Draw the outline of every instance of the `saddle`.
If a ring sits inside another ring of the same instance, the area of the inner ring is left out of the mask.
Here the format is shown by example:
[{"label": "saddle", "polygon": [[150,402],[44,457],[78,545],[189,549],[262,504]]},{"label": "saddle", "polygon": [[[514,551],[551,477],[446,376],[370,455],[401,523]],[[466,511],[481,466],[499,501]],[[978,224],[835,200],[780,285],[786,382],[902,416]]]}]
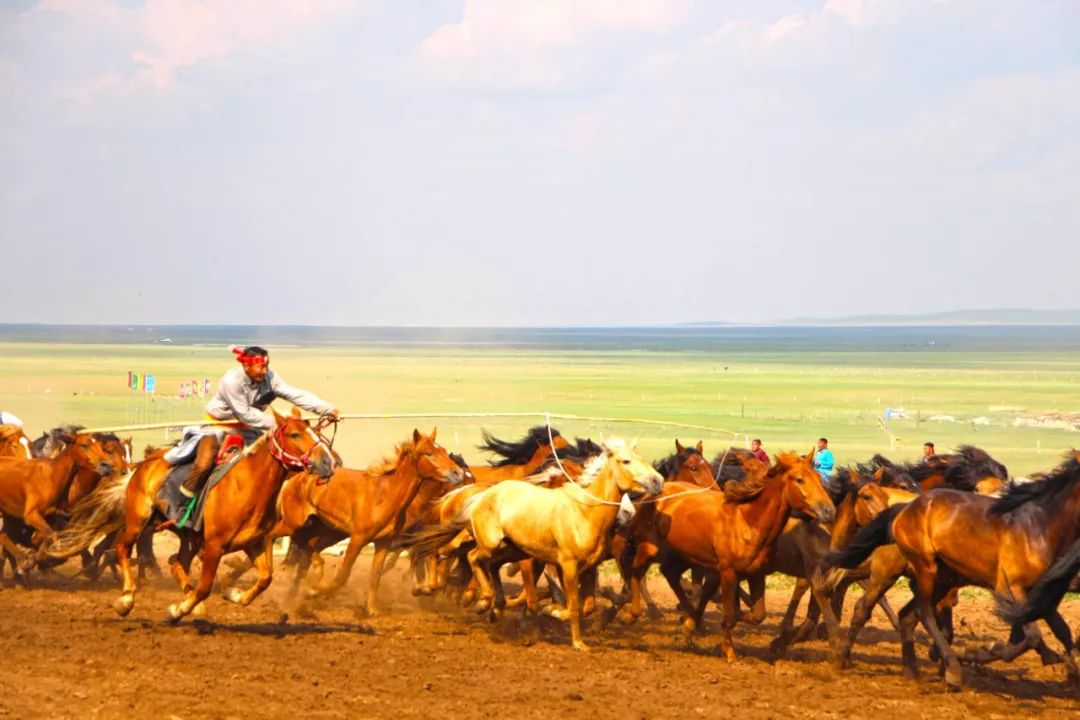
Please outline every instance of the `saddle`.
[{"label": "saddle", "polygon": [[182,463],[172,465],[157,495],[157,499],[164,505],[164,513],[167,519],[167,524],[184,525],[198,532],[202,530],[202,513],[207,494],[243,456],[244,437],[237,433],[229,433],[223,440],[215,460],[215,467],[192,503],[192,499],[181,492],[181,486],[188,477],[194,462],[194,453]]}]

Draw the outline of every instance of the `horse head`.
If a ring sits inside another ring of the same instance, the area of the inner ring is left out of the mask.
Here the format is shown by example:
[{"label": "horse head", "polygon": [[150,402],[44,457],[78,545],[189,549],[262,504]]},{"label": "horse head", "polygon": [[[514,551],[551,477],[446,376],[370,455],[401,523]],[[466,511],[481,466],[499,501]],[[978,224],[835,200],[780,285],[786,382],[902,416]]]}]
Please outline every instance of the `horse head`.
[{"label": "horse head", "polygon": [[20,426],[13,424],[4,424],[0,426],[0,456],[13,457],[24,457],[28,459],[32,459],[31,445],[29,440]]},{"label": "horse head", "polygon": [[783,476],[785,484],[784,492],[788,503],[794,510],[814,515],[822,522],[831,522],[835,516],[835,506],[822,484],[821,476],[814,468],[811,460],[793,453],[781,453],[776,456],[776,464],[769,470],[769,476]]},{"label": "horse head", "polygon": [[856,522],[860,526],[865,526],[876,516],[887,508],[889,504],[888,496],[883,488],[875,482],[871,481],[862,484],[856,492],[855,511]]},{"label": "horse head", "polygon": [[452,487],[459,485],[465,480],[467,472],[445,449],[436,442],[437,427],[428,435],[424,435],[418,429],[414,429],[411,447],[409,449],[410,458],[414,462],[418,474],[421,478],[446,482]]},{"label": "horse head", "polygon": [[65,453],[69,453],[72,457],[76,466],[94,473],[103,477],[110,475],[116,467],[113,454],[108,451],[104,443],[100,442],[95,434],[81,431],[76,431],[72,433],[67,433],[61,438],[67,446]]},{"label": "horse head", "polygon": [[620,493],[633,497],[659,494],[663,487],[664,479],[655,469],[634,451],[635,443],[628,444],[621,439],[610,437],[603,442],[603,453],[587,463],[580,485],[587,487],[601,473],[608,471]]},{"label": "horse head", "polygon": [[330,479],[336,466],[335,457],[328,443],[301,416],[299,409],[294,407],[290,415],[284,417],[272,409],[277,424],[270,437],[272,453],[283,464],[312,472],[321,479]]},{"label": "horse head", "polygon": [[656,467],[665,477],[665,481],[676,481],[689,483],[701,487],[715,487],[716,483],[711,466],[703,455],[703,442],[699,442],[696,446],[690,447],[683,446],[676,438],[675,444],[676,453]]}]

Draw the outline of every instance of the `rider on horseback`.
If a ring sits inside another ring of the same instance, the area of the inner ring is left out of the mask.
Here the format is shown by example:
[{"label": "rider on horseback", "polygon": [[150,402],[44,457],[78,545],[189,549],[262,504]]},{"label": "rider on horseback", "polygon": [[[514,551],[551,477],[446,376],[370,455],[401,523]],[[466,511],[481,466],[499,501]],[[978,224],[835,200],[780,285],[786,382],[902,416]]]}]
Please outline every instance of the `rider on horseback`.
[{"label": "rider on horseback", "polygon": [[[288,385],[269,369],[268,351],[256,345],[245,348],[232,348],[237,360],[243,366],[226,372],[219,382],[217,392],[205,408],[210,420],[236,420],[243,429],[260,431],[274,430],[275,418],[265,412],[274,399],[282,398],[303,409],[322,415],[328,415],[336,421],[339,415],[338,410],[315,395]],[[181,486],[181,493],[194,499],[212,471],[221,444],[218,434],[208,434],[201,439],[197,447],[195,460],[188,477]]]}]

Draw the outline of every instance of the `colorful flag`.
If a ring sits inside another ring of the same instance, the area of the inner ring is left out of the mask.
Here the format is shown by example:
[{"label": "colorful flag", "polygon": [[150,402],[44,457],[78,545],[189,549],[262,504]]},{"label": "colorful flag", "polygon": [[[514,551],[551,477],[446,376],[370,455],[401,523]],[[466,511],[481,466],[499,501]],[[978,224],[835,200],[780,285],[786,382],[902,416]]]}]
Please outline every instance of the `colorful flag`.
[{"label": "colorful flag", "polygon": [[129,370],[127,373],[127,383],[126,387],[130,389],[131,388],[132,378],[132,371]]},{"label": "colorful flag", "polygon": [[140,380],[138,372],[132,372],[131,387],[132,391],[135,391],[139,389],[139,384]]},{"label": "colorful flag", "polygon": [[145,377],[145,391],[151,394],[155,392],[156,383],[154,375],[149,375]]},{"label": "colorful flag", "polygon": [[210,392],[211,385],[210,384],[210,380],[208,379],[204,379],[203,388],[203,396],[209,396]]}]

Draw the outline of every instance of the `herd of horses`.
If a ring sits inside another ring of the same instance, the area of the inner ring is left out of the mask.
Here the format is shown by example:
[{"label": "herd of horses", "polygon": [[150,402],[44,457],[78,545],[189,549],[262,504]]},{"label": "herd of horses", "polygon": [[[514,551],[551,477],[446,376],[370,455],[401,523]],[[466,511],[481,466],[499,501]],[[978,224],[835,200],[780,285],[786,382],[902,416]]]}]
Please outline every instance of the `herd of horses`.
[{"label": "herd of horses", "polygon": [[[1044,663],[1065,662],[1071,684],[1080,682],[1076,644],[1057,607],[1080,568],[1080,455],[1072,452],[1058,467],[1021,481],[981,449],[969,447],[913,465],[894,464],[882,456],[841,469],[824,485],[809,456],[780,452],[767,464],[744,449],[730,448],[707,461],[702,445],[675,444],[675,453],[652,465],[624,440],[570,440],[548,426],[534,427],[516,443],[484,435],[483,449],[498,459],[488,465],[470,465],[438,444],[435,433],[414,432],[385,459],[365,469],[345,468],[320,422],[311,423],[294,411],[248,448],[228,473],[207,492],[199,531],[168,522],[158,492],[171,468],[163,448],[147,448],[141,461],[133,462],[131,441],[70,426],[51,431],[32,442],[15,426],[0,426],[0,545],[15,577],[21,581],[77,555],[93,578],[109,563],[123,580],[116,611],[130,614],[143,573],[155,570],[153,532],[167,529],[179,536],[179,551],[167,561],[183,597],[167,609],[172,623],[196,611],[211,593],[224,554],[245,553],[222,580],[226,600],[248,606],[272,583],[274,539],[291,538],[286,564],[294,566],[289,595],[298,602],[335,592],[346,584],[363,547],[375,544],[366,610],[377,614],[380,579],[407,550],[418,596],[445,592],[493,619],[514,606],[569,622],[572,646],[586,650],[581,623],[605,597],[620,620],[631,625],[655,605],[647,592],[646,573],[655,563],[676,597],[688,632],[704,632],[704,613],[711,601],[721,607],[721,651],[729,661],[737,657],[732,635],[737,622],[760,623],[765,619],[765,579],[774,572],[793,576],[797,584],[770,650],[779,657],[794,643],[821,635],[840,666],[850,664],[852,647],[875,607],[880,607],[900,634],[903,672],[917,676],[914,630],[921,621],[932,641],[931,654],[951,689],[962,685],[961,659],[952,647],[953,617],[961,586],[976,585],[992,590],[1012,631],[1005,642],[966,653],[964,662],[1010,661],[1027,650],[1037,650]],[[910,579],[911,599],[895,612],[884,595],[902,576]],[[322,550],[347,539],[347,548],[332,577],[324,578]],[[621,574],[622,589],[600,587],[598,567],[610,559]],[[863,587],[845,632],[840,628],[845,595],[852,583]],[[1046,646],[1037,622],[1044,621],[1065,651],[1060,655]],[[515,571],[522,591],[508,598],[502,578]],[[236,583],[252,567],[257,579],[244,590]],[[803,596],[811,594],[805,618],[796,625]],[[192,561],[201,557],[201,572],[192,578]],[[546,579],[548,600],[537,587]]]}]

